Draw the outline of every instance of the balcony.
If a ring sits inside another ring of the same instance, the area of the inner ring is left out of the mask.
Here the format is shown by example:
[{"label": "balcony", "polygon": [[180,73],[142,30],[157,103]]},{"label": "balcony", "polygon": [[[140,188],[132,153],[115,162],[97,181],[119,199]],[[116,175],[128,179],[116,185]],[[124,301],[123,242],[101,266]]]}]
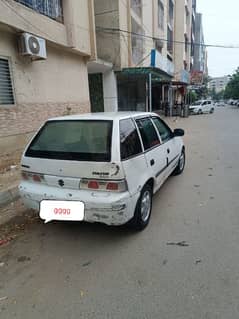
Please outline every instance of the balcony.
[{"label": "balcony", "polygon": [[158,51],[154,49],[151,52],[151,67],[155,67],[161,70],[171,76],[175,75],[174,74],[174,64],[165,57]]},{"label": "balcony", "polygon": [[17,2],[27,7],[56,21],[63,22],[63,17],[62,0],[14,0]]},{"label": "balcony", "polygon": [[137,15],[137,16],[141,18],[142,16],[142,0],[131,0],[131,8]]}]

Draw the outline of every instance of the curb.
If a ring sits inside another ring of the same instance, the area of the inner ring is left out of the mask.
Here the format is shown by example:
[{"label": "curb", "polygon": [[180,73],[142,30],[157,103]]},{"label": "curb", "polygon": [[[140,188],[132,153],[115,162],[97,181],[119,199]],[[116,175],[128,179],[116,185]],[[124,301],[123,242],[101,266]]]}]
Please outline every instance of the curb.
[{"label": "curb", "polygon": [[9,189],[5,191],[0,192],[0,208],[1,208],[15,201],[20,198],[19,192],[18,190],[18,186],[16,186],[16,187]]}]

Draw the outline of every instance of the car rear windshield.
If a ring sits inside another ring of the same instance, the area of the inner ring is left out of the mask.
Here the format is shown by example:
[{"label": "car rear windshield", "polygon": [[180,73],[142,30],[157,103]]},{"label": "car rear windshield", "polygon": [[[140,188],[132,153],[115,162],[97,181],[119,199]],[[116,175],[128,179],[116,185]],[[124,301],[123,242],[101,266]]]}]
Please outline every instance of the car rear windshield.
[{"label": "car rear windshield", "polygon": [[27,150],[24,156],[32,157],[64,160],[87,161],[104,161],[109,162],[111,158],[112,121],[100,120],[67,120],[63,121],[50,121],[46,123],[33,140]]}]

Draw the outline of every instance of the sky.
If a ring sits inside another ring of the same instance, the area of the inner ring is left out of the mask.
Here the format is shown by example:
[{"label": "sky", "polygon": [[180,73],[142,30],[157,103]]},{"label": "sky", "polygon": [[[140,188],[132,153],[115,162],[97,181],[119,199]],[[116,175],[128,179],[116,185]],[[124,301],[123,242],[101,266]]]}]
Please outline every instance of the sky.
[{"label": "sky", "polygon": [[218,76],[222,76],[232,74],[239,66],[239,0],[197,0],[197,12],[202,13],[203,15],[203,25],[205,41],[206,44],[229,45],[237,46],[238,49],[210,48],[208,48],[208,59],[209,75],[213,77]]}]

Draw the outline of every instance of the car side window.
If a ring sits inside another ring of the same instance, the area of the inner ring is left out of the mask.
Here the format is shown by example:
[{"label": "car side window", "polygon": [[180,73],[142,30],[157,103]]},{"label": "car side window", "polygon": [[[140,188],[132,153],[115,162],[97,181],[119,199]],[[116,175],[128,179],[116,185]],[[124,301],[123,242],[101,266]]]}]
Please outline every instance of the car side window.
[{"label": "car side window", "polygon": [[211,105],[211,101],[208,101],[208,104]]},{"label": "car side window", "polygon": [[141,119],[137,119],[136,122],[140,132],[145,150],[147,150],[155,146],[160,144],[160,141],[156,131],[152,122],[150,118],[145,118]]},{"label": "car side window", "polygon": [[131,157],[139,154],[142,152],[142,148],[138,133],[134,123],[132,119],[126,119],[120,121],[120,142],[121,160],[124,160]]},{"label": "car side window", "polygon": [[154,116],[153,121],[158,131],[160,136],[161,136],[162,142],[164,143],[170,139],[171,139],[172,135],[172,132],[166,124],[160,119],[156,117],[155,118]]}]

